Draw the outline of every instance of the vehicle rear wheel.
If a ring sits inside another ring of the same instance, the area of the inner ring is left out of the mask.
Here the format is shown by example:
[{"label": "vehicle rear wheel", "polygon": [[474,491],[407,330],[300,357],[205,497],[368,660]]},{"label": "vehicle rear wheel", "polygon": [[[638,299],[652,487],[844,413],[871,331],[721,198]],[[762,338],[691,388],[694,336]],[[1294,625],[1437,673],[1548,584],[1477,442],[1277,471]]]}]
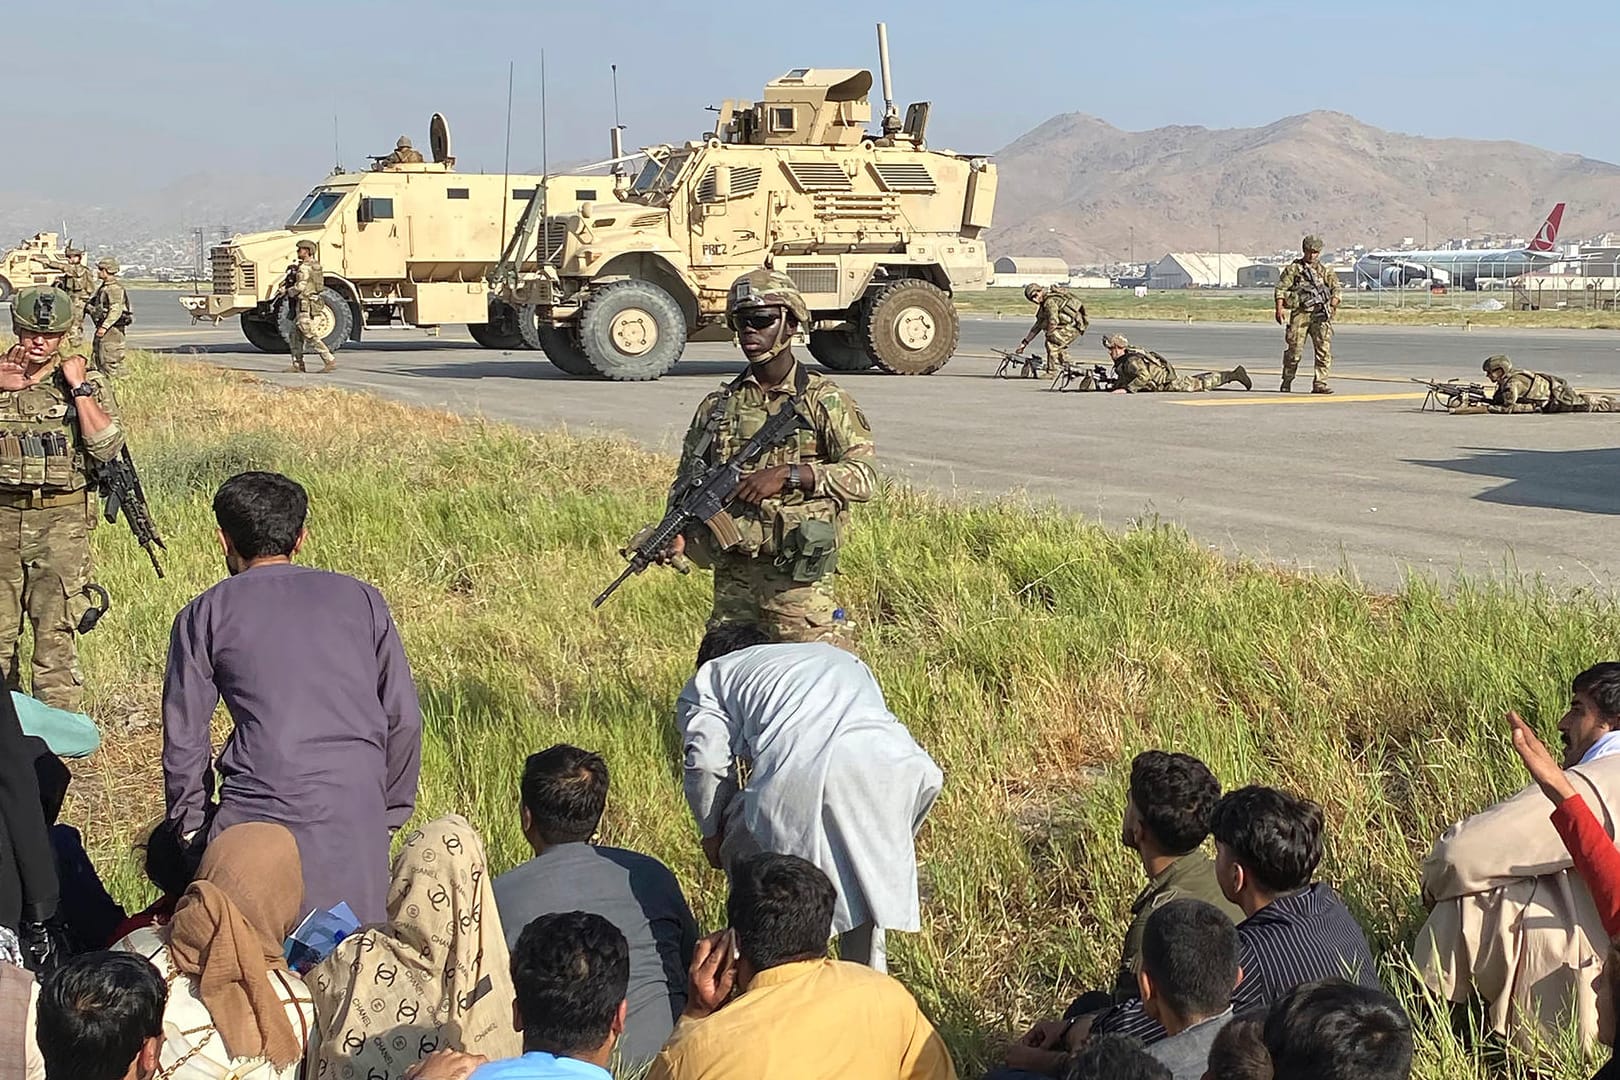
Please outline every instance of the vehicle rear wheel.
[{"label": "vehicle rear wheel", "polygon": [[871,369],[875,362],[856,333],[847,329],[811,331],[809,335],[809,352],[825,367],[836,372],[857,372]]},{"label": "vehicle rear wheel", "polygon": [[581,347],[573,330],[568,327],[556,327],[549,325],[541,325],[536,321],[536,335],[539,347],[552,365],[569,375],[594,378],[601,376]]},{"label": "vehicle rear wheel", "polygon": [[491,349],[514,350],[529,347],[522,335],[520,323],[522,313],[503,301],[491,298],[488,305],[489,319],[483,324],[467,324],[469,333],[480,346]]},{"label": "vehicle rear wheel", "polygon": [[5,302],[10,300],[15,290],[9,280],[0,276],[0,302]]},{"label": "vehicle rear wheel", "polygon": [[245,337],[251,345],[260,351],[271,354],[289,354],[290,348],[276,321],[258,316],[251,313],[244,313],[240,318],[241,327]]},{"label": "vehicle rear wheel", "polygon": [[[350,340],[353,327],[353,313],[347,301],[333,289],[328,287],[323,289],[317,298],[312,320],[316,334],[325,342],[327,348],[335,352]],[[285,297],[278,305],[277,324],[283,339],[290,341],[295,328],[295,305]]]},{"label": "vehicle rear wheel", "polygon": [[579,322],[579,339],[584,354],[599,373],[614,381],[644,381],[656,379],[673,367],[684,351],[688,331],[684,314],[673,298],[659,286],[646,281],[628,280],[609,283],[595,290],[586,301]]},{"label": "vehicle rear wheel", "polygon": [[887,372],[906,375],[929,374],[941,368],[953,355],[958,342],[959,322],[956,310],[948,294],[931,283],[917,279],[904,279],[889,284],[875,296],[867,309],[862,329],[868,351],[875,363]]}]

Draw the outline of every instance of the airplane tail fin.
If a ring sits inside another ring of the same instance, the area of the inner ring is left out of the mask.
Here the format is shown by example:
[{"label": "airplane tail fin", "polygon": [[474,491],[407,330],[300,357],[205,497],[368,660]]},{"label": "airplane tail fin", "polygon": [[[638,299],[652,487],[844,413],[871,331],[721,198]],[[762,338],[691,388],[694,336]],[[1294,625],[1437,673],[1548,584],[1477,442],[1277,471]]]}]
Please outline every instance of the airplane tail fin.
[{"label": "airplane tail fin", "polygon": [[1561,202],[1556,204],[1528,246],[1528,250],[1536,252],[1554,252],[1557,235],[1566,203]]}]

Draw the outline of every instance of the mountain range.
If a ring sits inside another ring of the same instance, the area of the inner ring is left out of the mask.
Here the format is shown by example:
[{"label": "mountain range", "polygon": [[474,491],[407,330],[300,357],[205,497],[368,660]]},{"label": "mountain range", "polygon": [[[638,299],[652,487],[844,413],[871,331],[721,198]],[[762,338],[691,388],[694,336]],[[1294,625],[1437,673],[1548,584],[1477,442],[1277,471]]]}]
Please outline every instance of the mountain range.
[{"label": "mountain range", "polygon": [[[1296,247],[1303,232],[1321,233],[1330,250],[1360,244],[1391,247],[1408,237],[1431,240],[1488,232],[1531,235],[1555,201],[1567,201],[1562,239],[1573,240],[1620,228],[1620,166],[1515,142],[1428,138],[1381,130],[1342,113],[1320,111],[1285,118],[1261,127],[1220,129],[1178,125],[1131,133],[1079,112],[1056,115],[997,152],[1001,184],[989,244],[993,255],[1061,255],[1073,265],[1154,259],[1167,251],[1234,250],[1257,256]],[[220,224],[235,233],[276,226],[319,177],[195,174],[101,205],[81,205],[32,193],[0,192],[0,243],[67,223],[73,238],[117,253],[127,262],[190,267],[196,248],[193,227],[205,226],[207,243],[215,242]]]}]

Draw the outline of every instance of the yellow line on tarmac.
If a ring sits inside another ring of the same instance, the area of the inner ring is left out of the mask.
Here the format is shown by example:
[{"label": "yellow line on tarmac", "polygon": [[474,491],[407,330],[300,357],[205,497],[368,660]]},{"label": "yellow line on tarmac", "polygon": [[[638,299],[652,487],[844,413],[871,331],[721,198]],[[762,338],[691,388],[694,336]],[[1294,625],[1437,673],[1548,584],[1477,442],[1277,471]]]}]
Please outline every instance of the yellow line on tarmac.
[{"label": "yellow line on tarmac", "polygon": [[1222,395],[1219,399],[1177,400],[1173,404],[1193,407],[1234,406],[1271,404],[1323,404],[1399,400],[1419,400],[1428,396],[1423,392],[1407,393],[1355,394],[1336,393],[1332,395],[1303,394],[1254,396]]}]

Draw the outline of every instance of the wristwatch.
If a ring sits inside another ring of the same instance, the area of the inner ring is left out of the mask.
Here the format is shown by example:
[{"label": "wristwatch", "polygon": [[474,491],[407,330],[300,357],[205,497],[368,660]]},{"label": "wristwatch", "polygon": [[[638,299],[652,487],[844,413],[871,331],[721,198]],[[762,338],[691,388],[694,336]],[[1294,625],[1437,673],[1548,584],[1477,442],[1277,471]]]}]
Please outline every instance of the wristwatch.
[{"label": "wristwatch", "polygon": [[70,389],[70,396],[75,397],[93,397],[95,394],[95,389],[86,381]]},{"label": "wristwatch", "polygon": [[785,483],[786,490],[793,491],[801,490],[802,484],[800,467],[797,463],[788,465],[788,474]]}]

